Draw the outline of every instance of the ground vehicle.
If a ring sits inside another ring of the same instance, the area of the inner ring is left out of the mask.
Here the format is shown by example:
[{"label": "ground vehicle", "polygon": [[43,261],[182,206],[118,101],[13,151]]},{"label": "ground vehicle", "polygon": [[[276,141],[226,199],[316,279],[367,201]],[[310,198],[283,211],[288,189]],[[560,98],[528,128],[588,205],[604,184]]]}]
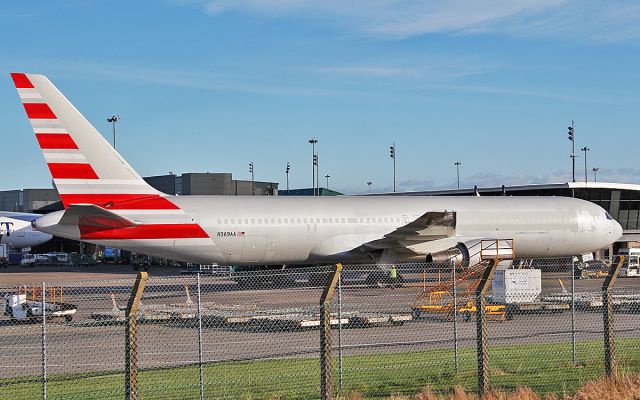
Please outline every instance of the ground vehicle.
[{"label": "ground vehicle", "polygon": [[[43,311],[42,290],[38,288],[22,289],[16,294],[12,294],[5,296],[3,304],[4,314],[8,316],[13,320],[29,320],[42,317]],[[47,296],[44,303],[45,317],[50,318],[59,317],[64,319],[66,322],[70,322],[77,311],[76,305],[62,302],[63,298],[63,287],[52,287],[47,290]]]},{"label": "ground vehicle", "polygon": [[150,270],[151,264],[151,259],[149,256],[142,254],[137,254],[132,256],[132,263],[134,267],[134,270],[137,270],[142,269],[146,271]]},{"label": "ground vehicle", "polygon": [[44,254],[36,254],[35,257],[35,262],[38,264],[49,264],[50,260],[48,255]]},{"label": "ground vehicle", "polygon": [[21,267],[31,267],[35,266],[37,262],[37,258],[36,255],[32,254],[23,254],[20,264]]},{"label": "ground vehicle", "polygon": [[634,248],[624,248],[619,250],[619,255],[625,257],[624,264],[622,268],[624,276],[631,277],[640,277],[640,249]]},{"label": "ground vehicle", "polygon": [[7,267],[8,265],[7,254],[7,250],[6,245],[2,244],[0,244],[0,267],[5,266],[3,267]]}]

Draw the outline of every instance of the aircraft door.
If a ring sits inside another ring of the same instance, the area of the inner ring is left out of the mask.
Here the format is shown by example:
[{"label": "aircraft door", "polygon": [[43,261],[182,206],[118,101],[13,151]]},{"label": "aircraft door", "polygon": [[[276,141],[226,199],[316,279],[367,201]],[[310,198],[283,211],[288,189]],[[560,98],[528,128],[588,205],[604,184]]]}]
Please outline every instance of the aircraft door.
[{"label": "aircraft door", "polygon": [[266,252],[267,240],[267,235],[248,235],[244,237],[242,257],[243,262],[259,262],[263,261]]}]

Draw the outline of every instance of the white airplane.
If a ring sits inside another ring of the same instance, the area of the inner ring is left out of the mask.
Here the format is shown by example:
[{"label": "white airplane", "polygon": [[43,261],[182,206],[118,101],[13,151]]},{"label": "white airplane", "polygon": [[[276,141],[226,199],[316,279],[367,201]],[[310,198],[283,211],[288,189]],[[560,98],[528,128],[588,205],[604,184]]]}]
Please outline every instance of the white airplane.
[{"label": "white airplane", "polygon": [[452,257],[469,261],[478,255],[470,249],[483,239],[513,239],[516,257],[524,258],[580,255],[609,246],[621,236],[623,228],[600,207],[587,201],[558,197],[379,197],[353,196],[326,197],[218,196],[174,196],[159,192],[144,181],[134,170],[44,75],[13,73],[12,77],[65,208],[38,219],[35,224],[38,230],[63,237],[165,258],[203,264],[238,265],[301,264],[345,262],[364,262],[443,261]]},{"label": "white airplane", "polygon": [[6,212],[0,211],[0,244],[5,244],[14,249],[28,249],[44,243],[51,239],[52,235],[34,230],[31,222],[42,216],[37,214]]}]

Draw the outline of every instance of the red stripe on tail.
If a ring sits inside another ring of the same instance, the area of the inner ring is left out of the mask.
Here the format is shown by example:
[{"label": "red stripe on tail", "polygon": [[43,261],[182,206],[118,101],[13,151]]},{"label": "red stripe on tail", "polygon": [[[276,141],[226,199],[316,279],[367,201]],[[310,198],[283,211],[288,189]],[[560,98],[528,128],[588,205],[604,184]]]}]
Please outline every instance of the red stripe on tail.
[{"label": "red stripe on tail", "polygon": [[158,195],[134,194],[61,194],[60,196],[65,208],[72,204],[94,204],[110,210],[118,209],[135,210],[161,210],[178,209],[180,208],[167,199]]},{"label": "red stripe on tail", "polygon": [[34,88],[33,84],[31,82],[27,76],[23,73],[11,73],[11,76],[16,87],[17,88]]},{"label": "red stripe on tail", "polygon": [[36,137],[40,145],[41,149],[78,149],[78,147],[74,141],[69,134],[36,133]]},{"label": "red stripe on tail", "polygon": [[57,117],[46,103],[24,103],[23,105],[29,119],[56,119]]},{"label": "red stripe on tail", "polygon": [[81,239],[88,240],[121,240],[144,239],[175,239],[198,238],[209,238],[206,232],[197,224],[148,224],[128,228],[108,229],[109,230],[86,226],[80,226]]},{"label": "red stripe on tail", "polygon": [[90,164],[78,163],[47,163],[52,176],[55,179],[99,179],[97,175]]}]

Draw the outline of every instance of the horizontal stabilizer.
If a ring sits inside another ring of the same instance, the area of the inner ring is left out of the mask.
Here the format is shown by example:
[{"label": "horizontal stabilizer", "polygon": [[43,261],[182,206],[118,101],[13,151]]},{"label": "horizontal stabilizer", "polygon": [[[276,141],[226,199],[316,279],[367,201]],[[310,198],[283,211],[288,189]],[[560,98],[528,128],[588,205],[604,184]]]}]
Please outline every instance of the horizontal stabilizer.
[{"label": "horizontal stabilizer", "polygon": [[134,227],[137,224],[130,220],[116,214],[110,211],[93,204],[71,204],[65,211],[59,223],[58,224],[91,227],[100,230]]}]

